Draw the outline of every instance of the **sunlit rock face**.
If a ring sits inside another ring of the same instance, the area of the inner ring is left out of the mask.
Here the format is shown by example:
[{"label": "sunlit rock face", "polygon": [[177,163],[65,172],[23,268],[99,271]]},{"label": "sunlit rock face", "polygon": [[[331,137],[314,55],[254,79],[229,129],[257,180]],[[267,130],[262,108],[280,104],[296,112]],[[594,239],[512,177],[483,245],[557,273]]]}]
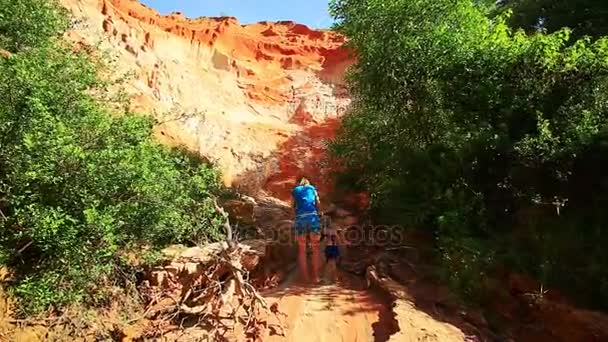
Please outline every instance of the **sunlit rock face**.
[{"label": "sunlit rock face", "polygon": [[343,83],[344,72],[354,62],[344,45],[344,37],[332,31],[315,30],[293,22],[262,22],[243,26],[233,17],[187,19],[179,13],[164,16],[134,0],[61,0],[73,14],[76,24],[66,37],[87,46],[95,46],[100,53],[108,55],[113,62],[112,73],[126,75],[125,87],[131,99],[130,108],[136,112],[155,116],[160,123],[156,128],[156,135],[161,142],[171,145],[182,145],[201,156],[213,161],[220,167],[226,184],[253,191],[263,188],[284,194],[299,173],[314,173],[310,177],[323,184],[326,171],[322,162],[325,149],[321,140],[332,137],[342,115],[350,102]]}]

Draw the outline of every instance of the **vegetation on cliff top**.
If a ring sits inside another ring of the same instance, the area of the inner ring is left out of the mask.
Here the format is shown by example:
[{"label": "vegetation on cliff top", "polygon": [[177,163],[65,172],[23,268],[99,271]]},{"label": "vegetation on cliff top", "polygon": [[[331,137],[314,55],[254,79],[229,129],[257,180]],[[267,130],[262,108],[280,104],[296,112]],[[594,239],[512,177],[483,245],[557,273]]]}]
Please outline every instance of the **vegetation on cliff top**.
[{"label": "vegetation on cliff top", "polygon": [[126,256],[130,251],[153,250],[171,243],[203,241],[218,238],[220,219],[215,212],[211,196],[219,191],[218,172],[185,153],[166,149],[151,139],[152,120],[127,114],[110,115],[94,94],[104,93],[104,84],[97,76],[100,65],[62,41],[61,36],[69,24],[68,17],[55,1],[41,0],[0,0],[0,48],[4,51],[0,64],[0,264],[8,266],[15,276],[10,289],[18,298],[23,312],[34,313],[52,306],[56,308],[72,303],[105,304],[112,284],[120,284],[127,266]]},{"label": "vegetation on cliff top", "polygon": [[604,35],[608,32],[608,2],[601,0],[579,0],[575,1],[567,0],[502,0],[496,8],[496,13],[500,13],[506,10],[512,10],[513,14],[509,19],[509,23],[516,28],[521,28],[529,32],[540,31],[551,33],[559,30],[564,27],[572,28],[574,37],[581,37],[587,35],[593,37],[598,38]]},{"label": "vegetation on cliff top", "polygon": [[[447,281],[467,295],[481,299],[488,275],[500,268],[529,274],[551,287],[558,287],[591,306],[608,309],[608,237],[605,230],[608,220],[608,174],[602,170],[608,165],[608,39],[600,37],[608,32],[600,26],[593,26],[597,39],[572,40],[569,28],[557,29],[552,33],[528,33],[511,28],[509,10],[497,16],[498,9],[473,0],[333,0],[331,6],[339,30],[347,35],[350,47],[357,52],[358,62],[349,75],[354,104],[332,149],[349,170],[348,180],[371,193],[376,220],[432,231],[436,238],[436,249]],[[527,13],[538,18],[543,14]]]}]

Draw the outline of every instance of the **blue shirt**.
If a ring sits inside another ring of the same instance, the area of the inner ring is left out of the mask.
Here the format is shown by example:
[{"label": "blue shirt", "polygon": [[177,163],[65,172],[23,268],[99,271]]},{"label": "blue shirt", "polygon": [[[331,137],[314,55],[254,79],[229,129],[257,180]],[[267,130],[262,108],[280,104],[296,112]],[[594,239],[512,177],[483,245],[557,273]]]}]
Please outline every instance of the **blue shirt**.
[{"label": "blue shirt", "polygon": [[294,199],[296,210],[296,215],[308,214],[313,213],[317,213],[316,203],[317,199],[317,191],[315,187],[311,185],[303,185],[294,187],[292,194]]}]

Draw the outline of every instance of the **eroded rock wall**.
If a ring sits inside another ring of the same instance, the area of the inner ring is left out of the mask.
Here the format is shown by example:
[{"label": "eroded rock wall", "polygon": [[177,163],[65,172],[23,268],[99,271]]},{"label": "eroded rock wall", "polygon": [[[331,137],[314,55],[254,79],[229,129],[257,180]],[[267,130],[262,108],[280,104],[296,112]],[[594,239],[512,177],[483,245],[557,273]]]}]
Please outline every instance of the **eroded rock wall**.
[{"label": "eroded rock wall", "polygon": [[[225,183],[252,190],[266,187],[268,177],[286,169],[279,170],[279,161],[296,139],[314,127],[343,114],[350,102],[343,84],[344,71],[352,62],[349,52],[343,47],[345,39],[334,32],[315,30],[293,22],[263,22],[243,26],[233,17],[188,19],[179,13],[163,16],[134,0],[61,0],[73,14],[77,23],[68,35],[69,39],[91,46],[110,56],[116,72],[128,75],[126,89],[131,99],[130,108],[139,113],[154,115],[161,122],[155,132],[162,142],[172,145],[181,145],[217,163],[223,172]],[[281,176],[280,182],[291,182],[300,171],[294,165],[293,172]]]}]

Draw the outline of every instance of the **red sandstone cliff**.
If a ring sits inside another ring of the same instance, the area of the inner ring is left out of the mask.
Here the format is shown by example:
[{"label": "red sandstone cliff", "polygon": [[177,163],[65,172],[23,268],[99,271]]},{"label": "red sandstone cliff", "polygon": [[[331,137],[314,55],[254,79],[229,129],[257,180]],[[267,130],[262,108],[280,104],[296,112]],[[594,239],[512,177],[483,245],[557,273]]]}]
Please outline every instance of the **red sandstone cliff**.
[{"label": "red sandstone cliff", "polygon": [[155,115],[161,123],[157,128],[158,138],[166,144],[181,144],[207,158],[217,162],[223,172],[225,183],[240,185],[253,189],[264,187],[281,193],[299,172],[315,173],[319,181],[326,176],[319,170],[323,152],[320,139],[331,137],[337,125],[337,118],[345,111],[350,101],[342,84],[344,72],[352,62],[347,50],[343,48],[344,38],[334,32],[316,30],[291,22],[263,22],[243,26],[233,17],[188,19],[179,13],[163,16],[134,0],[61,0],[79,22],[67,37],[73,40],[96,46],[110,55],[114,61],[115,72],[133,75],[126,83],[133,111]]}]

